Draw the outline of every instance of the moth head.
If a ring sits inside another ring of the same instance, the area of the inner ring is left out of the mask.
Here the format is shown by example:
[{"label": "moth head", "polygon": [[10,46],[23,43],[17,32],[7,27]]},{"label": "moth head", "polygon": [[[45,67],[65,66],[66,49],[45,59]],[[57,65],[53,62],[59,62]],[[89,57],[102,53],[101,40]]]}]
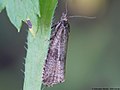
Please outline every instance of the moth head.
[{"label": "moth head", "polygon": [[62,13],[61,20],[60,21],[62,26],[67,30],[69,30],[70,26],[68,20],[67,14],[66,13]]},{"label": "moth head", "polygon": [[67,16],[67,14],[66,13],[62,13],[61,20],[62,21],[68,21]]}]

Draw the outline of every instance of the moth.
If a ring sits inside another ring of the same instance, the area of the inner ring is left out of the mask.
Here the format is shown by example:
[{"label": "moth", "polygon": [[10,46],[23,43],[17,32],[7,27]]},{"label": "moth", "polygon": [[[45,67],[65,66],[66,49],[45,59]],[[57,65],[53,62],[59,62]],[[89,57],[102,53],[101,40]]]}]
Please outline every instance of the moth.
[{"label": "moth", "polygon": [[45,65],[44,65],[42,81],[43,81],[43,85],[49,86],[49,87],[54,85],[55,84],[61,83],[65,81],[65,69],[66,59],[67,49],[69,34],[70,30],[70,26],[68,20],[67,15],[66,13],[62,13],[62,15],[60,21],[51,27],[52,30],[50,40],[48,52],[47,57],[45,61]]}]

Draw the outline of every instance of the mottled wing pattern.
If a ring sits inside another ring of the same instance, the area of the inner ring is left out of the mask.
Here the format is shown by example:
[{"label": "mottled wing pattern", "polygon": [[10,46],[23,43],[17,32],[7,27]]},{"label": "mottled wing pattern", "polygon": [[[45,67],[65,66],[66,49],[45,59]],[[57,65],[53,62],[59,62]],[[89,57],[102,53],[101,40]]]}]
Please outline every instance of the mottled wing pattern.
[{"label": "mottled wing pattern", "polygon": [[57,84],[63,82],[64,82],[65,66],[66,60],[67,46],[69,34],[69,25],[68,21],[67,21],[61,20],[63,21],[60,21],[57,25],[53,27],[53,32],[52,30],[51,36],[49,48],[47,58],[45,62],[45,64],[43,74],[43,84],[47,86],[54,86],[52,85]]}]

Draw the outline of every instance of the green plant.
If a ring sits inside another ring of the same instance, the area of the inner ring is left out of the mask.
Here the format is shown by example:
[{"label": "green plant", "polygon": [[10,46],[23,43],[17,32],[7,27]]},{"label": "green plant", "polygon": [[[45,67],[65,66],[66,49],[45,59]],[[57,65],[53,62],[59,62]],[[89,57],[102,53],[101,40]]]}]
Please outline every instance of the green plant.
[{"label": "green plant", "polygon": [[17,29],[19,33],[22,25],[22,21],[27,22],[25,21],[29,19],[32,23],[32,30],[31,28],[28,32],[27,42],[28,48],[26,48],[27,52],[27,54],[25,58],[25,70],[24,85],[23,90],[40,90],[42,82],[42,75],[43,67],[48,48],[50,35],[51,29],[51,24],[53,15],[57,4],[57,0],[0,0],[0,12],[5,8],[6,8],[7,14],[10,20]]}]

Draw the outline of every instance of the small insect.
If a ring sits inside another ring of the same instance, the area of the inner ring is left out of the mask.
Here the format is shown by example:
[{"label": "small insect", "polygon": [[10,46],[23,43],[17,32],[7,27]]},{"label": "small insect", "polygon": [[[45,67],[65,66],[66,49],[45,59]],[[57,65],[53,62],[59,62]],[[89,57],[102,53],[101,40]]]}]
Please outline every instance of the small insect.
[{"label": "small insect", "polygon": [[32,35],[35,37],[35,32],[34,32],[32,23],[30,19],[28,19],[27,18],[26,23],[28,26],[28,28]]},{"label": "small insect", "polygon": [[55,84],[61,83],[65,81],[65,68],[66,60],[67,48],[68,40],[69,36],[70,28],[67,17],[67,14],[65,13],[63,13],[59,22],[53,26],[52,25],[52,30],[51,34],[50,43],[48,51],[47,57],[45,61],[44,69],[43,74],[43,84],[47,86],[53,86]]},{"label": "small insect", "polygon": [[[46,56],[45,64],[43,70],[43,75],[42,79],[43,85],[45,85],[49,87],[54,85],[55,84],[61,83],[65,81],[65,71],[66,57],[67,51],[68,41],[70,29],[70,26],[68,21],[67,12],[67,8],[66,8],[66,12],[64,14],[63,12],[60,20],[61,21],[59,21],[54,25],[51,27],[52,29],[50,40],[48,51],[47,58]],[[71,17],[78,17],[89,18],[93,18],[95,17],[79,16],[68,16]],[[65,6],[67,7],[67,5]]]},{"label": "small insect", "polygon": [[32,28],[32,24],[30,20],[28,20],[30,19],[26,20],[26,22],[28,26],[29,30],[30,29]]}]

